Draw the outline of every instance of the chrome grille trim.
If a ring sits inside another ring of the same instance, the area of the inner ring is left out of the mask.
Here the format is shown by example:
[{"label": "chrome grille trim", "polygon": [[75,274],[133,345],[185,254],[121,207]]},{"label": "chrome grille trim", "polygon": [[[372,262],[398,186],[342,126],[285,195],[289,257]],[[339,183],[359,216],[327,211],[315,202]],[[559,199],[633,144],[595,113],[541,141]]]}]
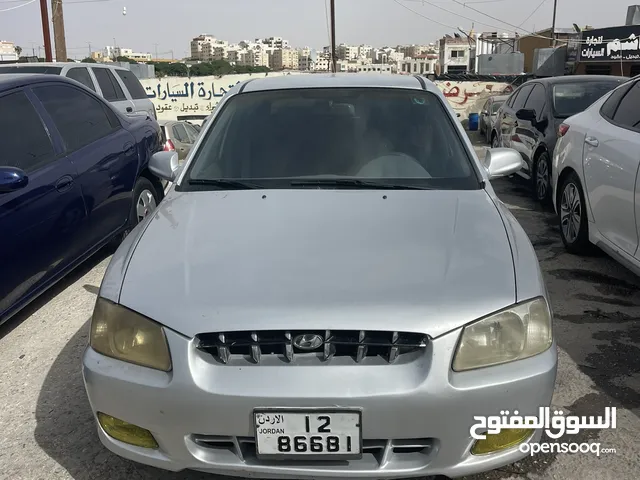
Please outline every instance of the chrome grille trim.
[{"label": "chrome grille trim", "polygon": [[[289,331],[276,331],[262,330],[260,331],[246,331],[203,333],[196,336],[196,348],[209,354],[223,364],[227,364],[233,355],[241,356],[255,364],[259,364],[263,355],[277,355],[289,363],[293,362],[296,355],[311,354],[319,357],[325,362],[336,356],[351,357],[360,364],[365,358],[379,356],[383,358],[389,363],[394,363],[400,355],[426,348],[430,337],[421,333],[390,331],[355,330]],[[301,351],[294,343],[296,336],[310,333],[322,336],[323,342],[317,349],[310,351]]]}]

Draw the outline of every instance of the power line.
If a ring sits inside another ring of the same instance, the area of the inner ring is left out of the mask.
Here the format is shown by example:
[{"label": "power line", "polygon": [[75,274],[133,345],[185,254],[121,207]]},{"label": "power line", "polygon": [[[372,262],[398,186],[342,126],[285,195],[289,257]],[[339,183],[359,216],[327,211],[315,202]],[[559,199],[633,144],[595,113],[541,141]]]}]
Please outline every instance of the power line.
[{"label": "power line", "polygon": [[395,3],[415,14],[433,23],[449,28],[456,30],[457,30],[457,27],[451,26],[435,20],[414,10],[397,0],[393,0],[394,2]]},{"label": "power line", "polygon": [[532,12],[529,16],[528,16],[521,22],[520,27],[526,23],[542,6],[548,0],[542,0],[542,1]]},{"label": "power line", "polygon": [[30,0],[20,5],[15,6],[0,10],[0,12],[5,12],[18,9],[26,6],[35,2],[37,0]]}]

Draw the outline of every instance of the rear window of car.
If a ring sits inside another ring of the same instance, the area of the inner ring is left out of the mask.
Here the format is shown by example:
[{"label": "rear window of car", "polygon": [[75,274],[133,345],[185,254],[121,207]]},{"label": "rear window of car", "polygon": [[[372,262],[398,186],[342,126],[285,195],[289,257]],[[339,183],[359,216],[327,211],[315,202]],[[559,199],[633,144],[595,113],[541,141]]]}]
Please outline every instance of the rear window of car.
[{"label": "rear window of car", "polygon": [[117,70],[117,74],[122,80],[131,95],[132,99],[147,99],[148,97],[143,87],[138,79],[132,72],[123,70]]},{"label": "rear window of car", "polygon": [[0,74],[30,73],[49,74],[55,74],[59,75],[63,69],[61,67],[45,66],[11,66],[9,67],[0,67]]},{"label": "rear window of car", "polygon": [[553,107],[555,116],[560,118],[572,116],[583,111],[604,95],[619,85],[621,81],[610,80],[612,81],[593,81],[574,83],[564,83],[553,85]]},{"label": "rear window of car", "polygon": [[[186,180],[229,179],[255,179],[257,183],[275,188],[288,188],[293,179],[312,178],[316,179],[357,178],[393,183],[400,179],[402,183],[442,189],[477,189],[480,185],[469,154],[452,118],[438,97],[430,92],[388,89],[360,88],[318,88],[247,93],[230,98],[208,132],[191,165]],[[310,131],[317,141],[310,141]]]}]

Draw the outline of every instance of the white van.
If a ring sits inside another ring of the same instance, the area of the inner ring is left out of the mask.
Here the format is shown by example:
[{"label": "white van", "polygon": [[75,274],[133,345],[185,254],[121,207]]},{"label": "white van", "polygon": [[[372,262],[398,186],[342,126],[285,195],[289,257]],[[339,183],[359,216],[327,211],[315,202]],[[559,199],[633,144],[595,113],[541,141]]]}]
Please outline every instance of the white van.
[{"label": "white van", "polygon": [[119,111],[124,114],[147,113],[157,120],[156,112],[152,102],[147,96],[145,91],[137,77],[129,70],[122,67],[96,63],[50,62],[40,62],[38,63],[17,63],[0,65],[0,74],[14,73],[36,73],[61,75],[77,81],[99,94],[113,105]]}]

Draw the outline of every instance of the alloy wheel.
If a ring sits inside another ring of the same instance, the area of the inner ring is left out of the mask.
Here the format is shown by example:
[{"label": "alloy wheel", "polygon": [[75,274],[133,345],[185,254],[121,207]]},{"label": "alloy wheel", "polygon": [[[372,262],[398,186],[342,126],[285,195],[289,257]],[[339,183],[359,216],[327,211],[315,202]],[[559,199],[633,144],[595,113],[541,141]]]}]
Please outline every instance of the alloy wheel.
[{"label": "alloy wheel", "polygon": [[545,199],[549,190],[549,172],[548,163],[546,160],[540,159],[538,162],[536,169],[536,187],[537,197],[539,201]]},{"label": "alloy wheel", "polygon": [[579,192],[577,186],[573,183],[567,183],[562,193],[560,209],[560,217],[562,233],[568,243],[574,243],[578,237],[580,229],[581,219],[581,202]]},{"label": "alloy wheel", "polygon": [[144,189],[140,194],[137,201],[136,206],[137,219],[138,223],[143,220],[146,216],[154,210],[157,206],[155,198],[151,191]]}]

